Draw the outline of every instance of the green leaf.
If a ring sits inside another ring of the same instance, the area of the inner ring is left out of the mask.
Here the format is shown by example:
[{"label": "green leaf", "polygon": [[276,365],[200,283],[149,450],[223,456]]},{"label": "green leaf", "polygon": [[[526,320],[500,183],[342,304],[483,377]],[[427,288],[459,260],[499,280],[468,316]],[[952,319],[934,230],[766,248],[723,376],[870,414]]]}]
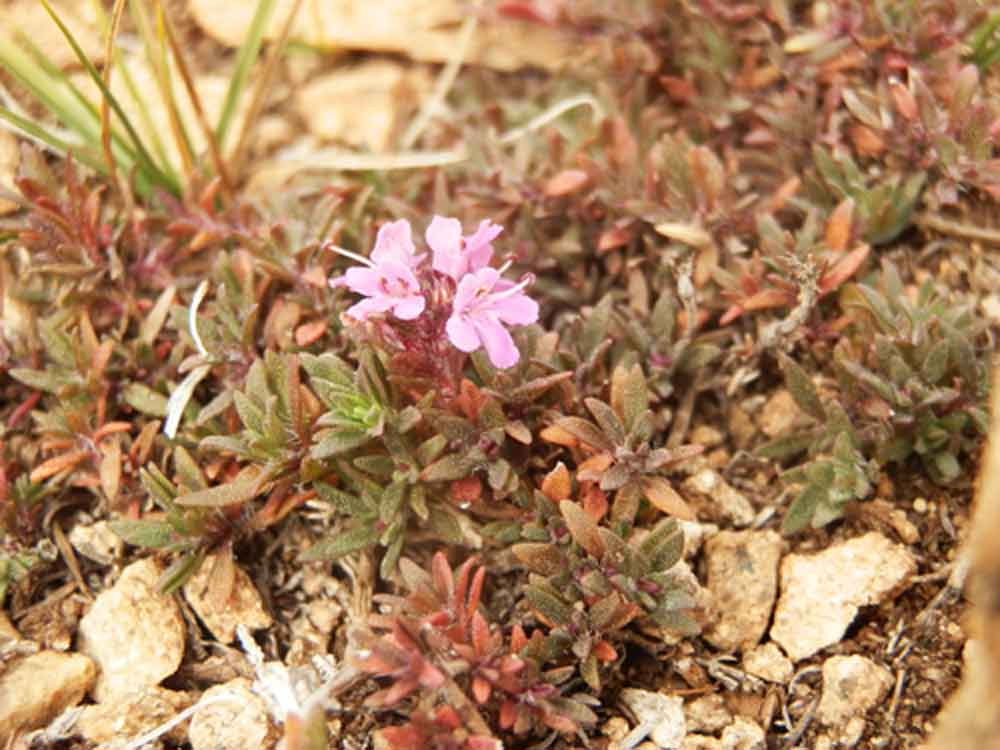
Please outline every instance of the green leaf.
[{"label": "green leaf", "polygon": [[817,509],[827,496],[827,489],[816,483],[807,485],[792,503],[782,522],[782,533],[786,535],[792,535],[807,527],[810,523]]},{"label": "green leaf", "polygon": [[683,532],[674,518],[667,518],[662,520],[648,533],[639,546],[639,554],[651,572],[662,572],[674,566],[682,558],[685,541]]},{"label": "green leaf", "polygon": [[536,583],[525,587],[524,594],[529,604],[545,617],[558,626],[566,626],[572,622],[573,611],[571,607],[563,601],[556,591],[546,584],[542,583]]},{"label": "green leaf", "polygon": [[531,571],[544,576],[552,576],[565,571],[568,564],[565,557],[554,543],[523,543],[512,545],[511,551],[517,559]]},{"label": "green leaf", "polygon": [[310,449],[310,456],[316,460],[323,460],[349,452],[369,442],[373,438],[368,433],[349,429],[343,430],[332,430],[323,432],[319,441]]},{"label": "green leaf", "polygon": [[524,404],[534,402],[548,391],[562,383],[571,380],[574,375],[570,370],[536,378],[520,385],[509,392],[510,402],[518,404]]},{"label": "green leaf", "polygon": [[375,518],[378,510],[376,506],[368,503],[365,497],[345,492],[323,482],[315,482],[313,486],[320,498],[333,506],[340,512],[352,517],[361,518]]},{"label": "green leaf", "polygon": [[589,397],[584,399],[585,405],[594,417],[603,432],[611,441],[615,445],[621,445],[625,444],[626,434],[625,427],[619,417],[609,405],[598,399]]},{"label": "green leaf", "polygon": [[222,507],[246,502],[257,496],[261,491],[261,483],[257,480],[237,480],[224,484],[178,496],[175,501],[178,505],[187,506],[210,507]]},{"label": "green leaf", "polygon": [[149,548],[161,549],[169,546],[178,539],[171,524],[165,521],[143,520],[117,520],[109,523],[109,528],[126,542],[134,546]]},{"label": "green leaf", "polygon": [[817,437],[812,431],[780,437],[768,442],[756,449],[755,454],[761,457],[782,461],[802,453],[807,450]]},{"label": "green leaf", "polygon": [[784,376],[786,385],[797,405],[807,414],[821,422],[825,420],[827,416],[814,384],[806,372],[793,360],[785,354],[780,354],[780,363]]},{"label": "green leaf", "polygon": [[198,570],[204,561],[206,552],[203,548],[196,551],[187,553],[174,562],[159,578],[156,587],[162,594],[167,595],[181,588]]},{"label": "green leaf", "polygon": [[421,472],[420,477],[422,481],[432,482],[443,481],[451,481],[466,478],[476,466],[476,462],[467,455],[449,454],[426,467]]},{"label": "green leaf", "polygon": [[301,554],[299,559],[304,562],[321,560],[328,561],[335,560],[348,554],[371,547],[377,543],[379,533],[374,526],[360,526],[344,532],[340,532],[328,538],[317,543]]}]

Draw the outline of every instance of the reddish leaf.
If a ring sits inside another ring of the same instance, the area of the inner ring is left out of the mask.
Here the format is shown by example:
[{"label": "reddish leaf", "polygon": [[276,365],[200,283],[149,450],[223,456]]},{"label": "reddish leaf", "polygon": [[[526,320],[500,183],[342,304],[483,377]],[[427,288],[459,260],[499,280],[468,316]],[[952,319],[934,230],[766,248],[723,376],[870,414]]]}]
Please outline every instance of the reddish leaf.
[{"label": "reddish leaf", "polygon": [[582,170],[576,169],[567,169],[555,175],[547,181],[543,189],[544,194],[548,197],[560,197],[579,192],[589,186],[591,182],[590,176]]}]

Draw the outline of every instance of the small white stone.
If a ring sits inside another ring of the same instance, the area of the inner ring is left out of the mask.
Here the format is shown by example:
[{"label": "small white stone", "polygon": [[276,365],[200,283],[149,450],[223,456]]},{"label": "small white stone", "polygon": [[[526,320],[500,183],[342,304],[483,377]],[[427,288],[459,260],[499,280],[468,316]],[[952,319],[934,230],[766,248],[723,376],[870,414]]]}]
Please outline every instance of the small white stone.
[{"label": "small white stone", "polygon": [[793,661],[799,661],[840,640],[862,606],[879,604],[895,595],[916,572],[916,561],[907,548],[894,543],[878,532],[869,533],[833,546],[815,555],[787,555],[781,563],[781,592],[770,633],[772,639],[779,644]]},{"label": "small white stone", "polygon": [[779,684],[785,684],[791,679],[794,673],[794,667],[791,661],[784,655],[776,644],[769,642],[744,653],[741,667],[745,672],[765,680]]},{"label": "small white stone", "polygon": [[92,524],[78,524],[73,527],[68,535],[69,541],[76,551],[87,558],[104,565],[110,565],[121,556],[123,548],[123,540],[111,530],[107,521],[100,521]]},{"label": "small white stone", "polygon": [[629,688],[625,688],[621,694],[621,699],[633,714],[638,722],[637,728],[621,741],[620,747],[628,745],[631,738],[636,744],[644,737],[648,736],[661,750],[678,750],[686,734],[686,722],[683,710],[683,699],[678,696],[669,696],[662,693]]},{"label": "small white stone", "polygon": [[97,702],[109,702],[155,685],[176,671],[183,656],[185,640],[184,624],[178,605],[172,596],[163,596],[156,588],[162,569],[154,559],[146,558],[126,567],[115,585],[98,596],[89,611],[79,622],[78,650],[95,661],[101,671],[91,693]]},{"label": "small white stone", "polygon": [[0,742],[8,740],[20,732],[44,727],[64,710],[77,704],[84,696],[94,682],[97,672],[93,661],[85,656],[46,650],[20,659],[9,664],[0,676]]},{"label": "small white stone", "polygon": [[688,734],[685,738],[681,746],[681,750],[724,750],[720,740],[714,737],[698,734]]},{"label": "small white stone", "polygon": [[817,711],[818,720],[829,727],[841,728],[850,718],[861,717],[871,708],[880,703],[894,684],[893,676],[887,669],[862,656],[834,656],[824,661],[822,695]]},{"label": "small white stone", "polygon": [[[117,739],[138,737],[165,724],[194,702],[194,697],[189,693],[169,690],[161,687],[151,687],[114,702],[91,705],[84,707],[74,726],[74,731],[90,742],[99,745],[110,743]],[[187,739],[186,726],[183,722],[165,735],[174,743],[183,744]]]},{"label": "small white stone", "polygon": [[737,717],[732,724],[724,729],[720,740],[723,750],[765,750],[765,734],[762,728],[754,722],[742,717]]},{"label": "small white stone", "polygon": [[707,587],[712,594],[719,620],[705,633],[705,639],[718,648],[725,651],[746,650],[757,644],[767,629],[778,588],[778,565],[783,547],[782,539],[775,531],[720,532],[706,543]]},{"label": "small white stone", "polygon": [[708,500],[722,517],[738,527],[744,527],[750,525],[754,519],[755,513],[753,506],[745,496],[726,482],[718,472],[713,469],[705,468],[685,480],[683,484],[683,488]]},{"label": "small white stone", "polygon": [[768,438],[773,439],[788,434],[798,422],[804,421],[804,416],[788,389],[780,389],[770,396],[757,416],[757,422],[760,429]]},{"label": "small white stone", "polygon": [[192,750],[245,750],[249,748],[265,750],[275,747],[279,736],[277,729],[271,724],[267,708],[262,699],[252,691],[250,681],[244,678],[239,678],[211,688],[204,693],[202,701],[219,697],[225,698],[217,703],[209,704],[197,711],[192,719],[188,733]]},{"label": "small white stone", "polygon": [[684,521],[682,520],[677,523],[684,535],[684,559],[689,560],[693,559],[702,547],[704,541],[718,533],[719,529],[717,525],[695,521]]},{"label": "small white stone", "polygon": [[225,599],[218,601],[210,585],[215,567],[215,556],[210,556],[183,587],[185,597],[197,615],[216,639],[223,643],[230,644],[236,639],[236,626],[242,624],[250,630],[266,628],[272,624],[272,619],[264,608],[261,596],[246,572],[234,562],[230,563],[234,567],[231,590]]},{"label": "small white stone", "polygon": [[627,720],[620,716],[616,716],[609,719],[601,728],[602,734],[613,741],[620,741],[629,733],[629,726]]},{"label": "small white stone", "polygon": [[856,716],[849,719],[846,726],[840,734],[838,741],[839,746],[843,748],[852,748],[856,746],[863,736],[866,725],[865,719]]},{"label": "small white stone", "polygon": [[733,721],[733,717],[726,705],[725,701],[719,693],[712,693],[693,700],[684,706],[687,727],[690,731],[713,733],[718,732]]}]

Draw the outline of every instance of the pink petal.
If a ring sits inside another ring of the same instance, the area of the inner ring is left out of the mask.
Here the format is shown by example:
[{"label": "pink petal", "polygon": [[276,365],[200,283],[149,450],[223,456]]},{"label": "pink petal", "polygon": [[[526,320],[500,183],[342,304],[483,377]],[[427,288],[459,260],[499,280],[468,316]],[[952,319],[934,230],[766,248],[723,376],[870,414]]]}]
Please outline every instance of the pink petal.
[{"label": "pink petal", "polygon": [[403,320],[412,320],[418,317],[423,311],[425,307],[425,300],[423,296],[419,295],[414,295],[405,298],[399,299],[393,308],[393,312],[396,317]]},{"label": "pink petal", "polygon": [[502,226],[498,225],[487,219],[482,221],[474,234],[465,238],[465,254],[469,269],[474,271],[487,266],[492,257],[493,251],[491,243],[503,230]]},{"label": "pink petal", "polygon": [[539,307],[537,302],[523,294],[519,294],[497,301],[491,308],[503,323],[514,325],[526,325],[537,322]]},{"label": "pink petal", "polygon": [[391,260],[413,267],[423,256],[415,256],[415,247],[412,240],[410,223],[405,218],[382,225],[378,232],[374,249],[371,254],[372,261],[378,264]]},{"label": "pink petal", "polygon": [[476,274],[470,274],[461,278],[458,283],[453,303],[453,312],[456,314],[463,312],[475,301],[476,292],[480,285]]},{"label": "pink petal", "polygon": [[448,320],[446,324],[446,331],[449,339],[455,347],[464,352],[471,352],[477,350],[481,345],[480,339],[475,327],[461,315],[453,314]]},{"label": "pink petal", "polygon": [[357,320],[366,320],[369,315],[383,313],[390,309],[396,302],[395,298],[384,296],[370,297],[361,300],[346,311],[346,315]]},{"label": "pink petal", "polygon": [[462,253],[462,245],[461,224],[457,219],[434,216],[425,233],[425,238],[433,253],[432,267],[437,271],[446,274],[457,280],[467,271],[467,265]]},{"label": "pink petal", "polygon": [[486,350],[492,364],[499,369],[505,369],[514,365],[519,359],[520,354],[510,334],[494,317],[487,315],[480,315],[473,319],[476,331]]},{"label": "pink petal", "polygon": [[353,292],[367,296],[374,296],[380,294],[380,283],[381,276],[376,270],[362,267],[351,267],[345,273],[343,277],[345,285]]}]

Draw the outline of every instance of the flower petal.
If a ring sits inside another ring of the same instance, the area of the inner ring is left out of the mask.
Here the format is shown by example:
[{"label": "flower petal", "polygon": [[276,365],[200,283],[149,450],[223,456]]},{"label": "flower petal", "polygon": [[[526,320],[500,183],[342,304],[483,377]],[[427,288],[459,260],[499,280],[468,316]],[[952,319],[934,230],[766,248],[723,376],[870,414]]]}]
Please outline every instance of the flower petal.
[{"label": "flower petal", "polygon": [[410,223],[405,218],[382,225],[378,232],[374,249],[371,254],[372,261],[377,264],[390,260],[402,263],[413,269],[423,256],[415,256],[415,247],[412,240]]},{"label": "flower petal", "polygon": [[492,241],[503,231],[503,227],[487,219],[481,222],[475,233],[465,238],[464,247],[466,260],[469,270],[475,271],[487,266],[491,259],[493,252]]},{"label": "flower petal", "polygon": [[494,316],[483,314],[472,319],[476,331],[486,350],[492,364],[499,369],[505,369],[511,367],[519,360],[520,354],[510,334]]},{"label": "flower petal", "polygon": [[381,294],[380,284],[381,276],[376,270],[362,267],[350,267],[345,273],[343,277],[343,285],[346,285],[353,292],[367,296],[375,296]]},{"label": "flower petal", "polygon": [[457,281],[467,270],[467,264],[462,254],[462,245],[461,224],[457,219],[443,217],[435,215],[425,233],[425,238],[433,253],[432,267],[437,271],[448,275]]},{"label": "flower petal", "polygon": [[425,299],[422,295],[416,294],[400,299],[396,297],[397,301],[393,308],[393,312],[396,317],[403,320],[412,320],[418,317],[423,311],[425,307]]},{"label": "flower petal", "polygon": [[396,299],[387,296],[365,298],[348,309],[345,314],[350,317],[362,321],[367,319],[369,315],[383,313],[390,309],[396,303]]},{"label": "flower petal", "polygon": [[467,320],[462,316],[458,314],[453,314],[448,320],[446,324],[446,331],[449,339],[455,347],[464,352],[471,352],[477,350],[481,345],[481,341],[475,327]]},{"label": "flower petal", "polygon": [[536,301],[523,294],[519,294],[496,301],[492,309],[503,323],[514,325],[526,325],[536,322],[538,318],[539,307]]}]

